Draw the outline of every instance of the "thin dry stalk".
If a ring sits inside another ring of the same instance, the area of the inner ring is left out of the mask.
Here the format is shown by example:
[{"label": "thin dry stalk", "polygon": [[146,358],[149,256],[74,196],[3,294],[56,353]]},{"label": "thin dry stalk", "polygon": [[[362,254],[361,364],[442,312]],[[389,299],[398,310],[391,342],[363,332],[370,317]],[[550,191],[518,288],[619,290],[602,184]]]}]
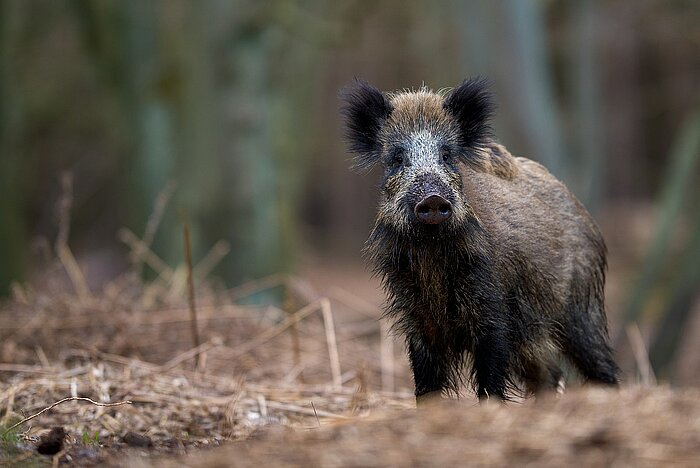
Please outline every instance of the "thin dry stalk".
[{"label": "thin dry stalk", "polygon": [[198,264],[194,268],[194,276],[200,280],[204,280],[216,266],[231,250],[229,243],[225,241],[221,240],[215,244]]},{"label": "thin dry stalk", "polygon": [[52,468],[57,468],[60,464],[60,460],[67,452],[68,454],[69,448],[67,447],[55,454],[52,458]]},{"label": "thin dry stalk", "polygon": [[68,275],[79,298],[83,300],[90,297],[89,287],[86,280],[71,251],[67,245],[59,245],[57,248],[57,254]]},{"label": "thin dry stalk", "polygon": [[165,363],[159,371],[167,371],[173,369],[178,365],[183,362],[189,359],[194,358],[201,355],[207,351],[216,347],[220,345],[208,341],[185,352],[177,356],[169,361]]},{"label": "thin dry stalk", "polygon": [[390,326],[386,320],[380,320],[380,358],[381,380],[382,390],[389,392],[394,392],[394,359],[393,340],[390,335]]},{"label": "thin dry stalk", "polygon": [[5,426],[9,420],[11,414],[13,410],[14,401],[15,397],[15,389],[11,388],[9,392],[7,404],[5,410],[5,414],[2,420],[2,426]]},{"label": "thin dry stalk", "polygon": [[41,367],[43,366],[29,365],[6,363],[0,363],[0,372],[29,373],[50,374],[52,370]]},{"label": "thin dry stalk", "polygon": [[119,240],[125,244],[134,252],[141,252],[142,257],[146,264],[154,270],[159,276],[163,280],[167,283],[171,283],[174,273],[173,269],[169,266],[161,259],[140,239],[130,230],[126,228],[119,229],[118,236]]},{"label": "thin dry stalk", "polygon": [[282,285],[288,281],[288,276],[283,274],[272,274],[272,275],[247,282],[230,290],[229,296],[232,301],[240,300],[256,293]]},{"label": "thin dry stalk", "polygon": [[159,193],[155,201],[153,210],[147,222],[143,238],[143,243],[149,248],[154,239],[166,208],[175,191],[177,184],[171,180],[166,185]]},{"label": "thin dry stalk", "polygon": [[176,183],[170,180],[163,189],[159,193],[155,201],[153,210],[148,219],[141,244],[138,248],[132,251],[132,255],[135,271],[141,273],[142,268],[146,251],[151,246],[163,217],[166,208],[176,189]]},{"label": "thin dry stalk", "polygon": [[35,418],[57,406],[68,401],[86,401],[96,406],[105,407],[111,407],[132,404],[132,401],[127,400],[111,403],[100,403],[86,397],[68,397],[54,403],[34,414],[21,420],[8,428],[4,431],[3,435],[7,434],[14,429],[27,422]]},{"label": "thin dry stalk", "polygon": [[297,296],[301,298],[305,302],[312,302],[319,299],[319,295],[313,287],[309,282],[301,278],[294,276],[288,276],[287,283],[289,288],[293,290]]},{"label": "thin dry stalk", "polygon": [[[290,333],[292,341],[293,360],[295,368],[302,369],[301,358],[301,347],[298,330],[297,321],[295,318],[290,327]],[[288,316],[289,317],[294,317],[293,306],[294,300],[289,287],[285,287],[284,309]],[[303,373],[301,369],[297,377],[303,382]]]},{"label": "thin dry stalk", "polygon": [[282,333],[294,324],[299,322],[320,308],[320,301],[316,301],[304,307],[278,325],[261,333],[251,340],[232,349],[232,358],[240,357],[258,346],[267,342]]},{"label": "thin dry stalk", "polygon": [[326,298],[320,299],[320,301],[323,318],[330,363],[333,387],[338,388],[342,386],[341,372],[337,344],[336,335],[330,301]]},{"label": "thin dry stalk", "polygon": [[[188,223],[184,222],[184,249],[187,272],[188,296],[188,302],[190,310],[190,319],[192,338],[194,348],[198,348],[200,344],[199,334],[197,322],[197,314],[195,302],[195,297],[193,273],[191,249],[190,232]],[[197,354],[197,359],[195,362],[195,367],[198,367],[201,363],[201,354]]]},{"label": "thin dry stalk", "polygon": [[319,410],[309,409],[298,405],[286,403],[274,402],[269,401],[266,403],[268,408],[276,409],[282,411],[287,411],[312,416],[340,419],[350,419],[346,416],[342,415],[323,410]]},{"label": "thin dry stalk", "polygon": [[310,401],[311,405],[314,412],[314,415],[319,428],[321,425],[316,408],[313,401]]},{"label": "thin dry stalk", "polygon": [[72,173],[68,172],[61,173],[61,196],[59,200],[57,208],[58,228],[58,234],[56,240],[55,247],[58,252],[60,246],[67,246],[70,230],[70,221],[73,198],[73,178]]},{"label": "thin dry stalk", "polygon": [[360,312],[368,317],[376,319],[382,315],[382,311],[381,308],[350,292],[342,288],[336,286],[331,289],[330,296],[356,311]]},{"label": "thin dry stalk", "polygon": [[143,370],[156,372],[161,370],[161,366],[138,359],[134,357],[126,357],[110,353],[105,353],[94,349],[93,354],[101,359],[123,365],[128,367],[133,366]]},{"label": "thin dry stalk", "polygon": [[75,290],[81,300],[88,298],[90,295],[88,286],[84,276],[68,246],[68,242],[70,231],[70,224],[71,212],[73,201],[73,175],[69,172],[64,172],[61,177],[61,184],[62,194],[57,207],[58,229],[58,233],[55,244],[55,249],[58,257],[64,267]]},{"label": "thin dry stalk", "polygon": [[42,347],[38,345],[35,347],[35,351],[43,367],[47,368],[51,367],[50,363]]},{"label": "thin dry stalk", "polygon": [[268,421],[268,416],[267,405],[265,397],[263,394],[259,394],[257,397],[258,406],[261,420],[265,425]]},{"label": "thin dry stalk", "polygon": [[631,346],[640,375],[642,385],[647,386],[652,386],[657,384],[657,380],[649,359],[649,356],[644,341],[637,323],[630,323],[625,330]]}]

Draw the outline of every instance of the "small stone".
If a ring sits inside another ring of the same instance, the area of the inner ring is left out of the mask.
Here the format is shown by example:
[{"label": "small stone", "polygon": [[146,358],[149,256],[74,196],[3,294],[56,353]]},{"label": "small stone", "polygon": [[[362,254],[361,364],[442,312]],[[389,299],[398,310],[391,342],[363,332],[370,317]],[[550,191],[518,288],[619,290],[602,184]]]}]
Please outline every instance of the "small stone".
[{"label": "small stone", "polygon": [[129,431],[131,432],[127,432],[123,438],[123,441],[128,445],[132,447],[148,448],[153,446],[153,443],[150,437],[133,432]]},{"label": "small stone", "polygon": [[37,453],[44,455],[54,455],[63,449],[64,440],[66,436],[66,430],[62,427],[53,427],[51,431],[41,437],[37,446]]}]

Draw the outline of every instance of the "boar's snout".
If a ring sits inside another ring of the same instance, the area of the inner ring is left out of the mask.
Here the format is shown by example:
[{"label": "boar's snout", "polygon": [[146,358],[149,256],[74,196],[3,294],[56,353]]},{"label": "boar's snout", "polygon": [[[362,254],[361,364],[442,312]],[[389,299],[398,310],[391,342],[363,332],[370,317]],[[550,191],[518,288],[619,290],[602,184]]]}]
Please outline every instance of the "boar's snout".
[{"label": "boar's snout", "polygon": [[438,195],[429,195],[415,205],[414,211],[416,216],[421,223],[435,225],[439,224],[449,219],[452,214],[452,204],[444,198]]}]

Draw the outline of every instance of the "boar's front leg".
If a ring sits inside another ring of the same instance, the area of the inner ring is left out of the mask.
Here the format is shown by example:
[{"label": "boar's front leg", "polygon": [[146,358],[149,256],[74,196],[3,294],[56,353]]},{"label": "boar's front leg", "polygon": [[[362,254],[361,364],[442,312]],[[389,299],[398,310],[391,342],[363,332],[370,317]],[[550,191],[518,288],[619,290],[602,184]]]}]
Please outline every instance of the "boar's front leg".
[{"label": "boar's front leg", "polygon": [[448,353],[443,352],[439,347],[427,345],[421,338],[413,336],[408,338],[407,342],[410,360],[414,376],[416,401],[418,405],[422,404],[433,398],[439,398],[443,390],[448,387],[450,381],[452,369],[448,357]]},{"label": "boar's front leg", "polygon": [[505,321],[490,321],[482,327],[480,335],[475,343],[473,372],[476,380],[478,397],[482,401],[494,398],[505,400],[507,387],[509,367],[512,347],[507,326]]}]

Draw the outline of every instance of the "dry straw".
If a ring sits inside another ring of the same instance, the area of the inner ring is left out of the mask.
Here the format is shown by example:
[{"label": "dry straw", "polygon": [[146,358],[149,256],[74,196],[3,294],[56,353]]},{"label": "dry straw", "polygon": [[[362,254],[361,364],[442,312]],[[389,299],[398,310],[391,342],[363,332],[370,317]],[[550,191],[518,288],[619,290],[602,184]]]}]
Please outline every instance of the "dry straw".
[{"label": "dry straw", "polygon": [[[219,242],[197,264],[185,239],[185,266],[169,266],[151,250],[151,244],[172,191],[170,186],[161,194],[142,238],[123,228],[118,237],[129,247],[135,273],[145,265],[157,272],[157,279],[145,284],[132,272],[113,280],[99,290],[90,290],[81,267],[69,247],[70,208],[72,203],[72,179],[66,175],[59,210],[59,235],[55,245],[57,258],[46,266],[46,279],[41,288],[14,285],[15,299],[0,306],[0,398],[4,424],[10,431],[32,420],[35,425],[23,434],[30,438],[46,427],[61,425],[74,437],[87,431],[118,445],[121,435],[129,431],[149,434],[157,447],[176,436],[183,444],[208,445],[220,440],[245,438],[262,425],[273,424],[312,428],[379,410],[414,406],[406,362],[387,365],[387,347],[377,307],[345,291],[341,297],[321,295],[303,278],[279,274],[252,281],[229,290],[214,288],[206,276],[229,250],[227,243]],[[264,307],[239,305],[242,300],[254,293],[278,287],[284,291],[284,311],[271,304]],[[63,404],[71,400],[92,403],[66,409]],[[400,382],[401,392],[388,391],[395,386],[386,382]],[[195,370],[185,365],[194,358],[199,362]],[[16,417],[20,422],[7,426]]]}]

